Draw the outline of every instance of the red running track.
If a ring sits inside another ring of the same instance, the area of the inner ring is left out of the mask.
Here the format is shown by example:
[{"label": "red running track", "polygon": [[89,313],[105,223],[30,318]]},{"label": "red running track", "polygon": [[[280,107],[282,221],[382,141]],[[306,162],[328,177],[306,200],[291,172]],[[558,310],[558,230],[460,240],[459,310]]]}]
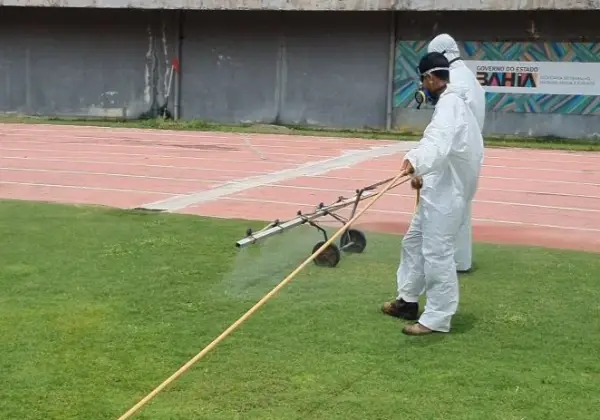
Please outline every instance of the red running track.
[{"label": "red running track", "polygon": [[[307,137],[300,136],[189,132],[68,126],[2,124],[0,128],[0,198],[103,205],[125,208],[140,207],[154,202],[199,194],[227,184],[239,185],[251,177],[267,175],[338,157],[344,153],[399,143],[376,140]],[[600,252],[600,153],[551,151],[520,149],[487,149],[483,172],[474,206],[474,236],[476,241],[533,245]],[[310,211],[320,202],[332,202],[340,196],[351,197],[356,189],[396,175],[403,151],[391,155],[373,158],[345,167],[341,166],[312,176],[290,176],[280,181],[228,193],[220,197],[175,210],[182,213],[228,218],[267,220],[293,218],[298,210]],[[414,207],[414,191],[405,185],[391,191],[366,212],[357,225],[366,230],[403,233],[406,229]]]}]

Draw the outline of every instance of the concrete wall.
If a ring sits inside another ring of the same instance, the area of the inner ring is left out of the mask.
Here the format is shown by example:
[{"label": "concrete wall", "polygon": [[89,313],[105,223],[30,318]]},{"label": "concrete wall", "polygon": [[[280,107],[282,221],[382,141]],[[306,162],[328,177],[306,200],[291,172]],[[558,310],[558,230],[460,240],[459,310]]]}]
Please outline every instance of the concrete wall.
[{"label": "concrete wall", "polygon": [[224,122],[251,122],[318,125],[344,127],[380,127],[385,126],[389,52],[389,16],[385,14],[320,14],[253,12],[199,12],[187,14],[184,22],[182,94],[182,117],[187,118],[201,118]]},{"label": "concrete wall", "polygon": [[[381,127],[385,125],[388,99],[388,65],[390,58],[389,13],[314,14],[269,12],[185,12],[181,23],[181,117],[231,123],[244,122],[303,124],[343,127]],[[163,103],[170,62],[177,54],[177,12],[161,11],[2,8],[0,18],[0,112],[63,116],[121,116],[135,117]],[[169,108],[174,112],[172,96]]]},{"label": "concrete wall", "polygon": [[335,11],[438,11],[455,10],[459,11],[476,10],[494,11],[515,10],[592,10],[600,8],[600,0],[0,0],[0,6],[70,7],[87,8],[125,8],[158,9],[209,10],[242,10]]},{"label": "concrete wall", "polygon": [[[0,112],[66,116],[78,115],[138,117],[163,103],[171,60],[178,55],[178,34],[181,34],[181,84],[173,93],[180,92],[180,116],[186,119],[202,119],[220,122],[248,122],[313,125],[354,128],[386,126],[388,111],[393,112],[395,127],[421,130],[429,120],[430,112],[406,107],[390,108],[390,46],[395,44],[391,30],[392,14],[385,12],[362,13],[358,12],[333,13],[263,12],[102,10],[23,8],[2,7],[0,22]],[[596,29],[600,11],[590,12],[486,12],[396,13],[397,41],[418,40],[424,43],[440,32],[450,32],[460,41],[532,41],[552,40],[586,42],[600,42],[600,33]],[[566,137],[581,137],[600,133],[600,118],[596,115],[544,113],[489,112],[485,131],[490,134],[552,135]],[[174,111],[172,96],[169,108]]]},{"label": "concrete wall", "polygon": [[165,75],[174,47],[173,25],[168,22],[164,35],[160,14],[152,12],[109,10],[39,9],[3,8],[0,17],[0,112],[8,113],[13,112],[45,115],[114,116],[123,114],[124,108],[129,116],[136,116],[149,109],[156,102],[160,104],[165,91]]}]

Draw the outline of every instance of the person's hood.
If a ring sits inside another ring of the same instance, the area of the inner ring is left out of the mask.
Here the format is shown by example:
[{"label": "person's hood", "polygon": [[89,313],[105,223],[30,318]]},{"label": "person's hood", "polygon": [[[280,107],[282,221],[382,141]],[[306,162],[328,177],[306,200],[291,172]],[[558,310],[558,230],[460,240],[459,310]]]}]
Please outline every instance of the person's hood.
[{"label": "person's hood", "polygon": [[428,53],[435,52],[443,53],[448,60],[451,61],[456,58],[460,57],[460,51],[458,46],[456,42],[450,35],[446,34],[440,34],[433,39],[429,44],[427,49]]}]

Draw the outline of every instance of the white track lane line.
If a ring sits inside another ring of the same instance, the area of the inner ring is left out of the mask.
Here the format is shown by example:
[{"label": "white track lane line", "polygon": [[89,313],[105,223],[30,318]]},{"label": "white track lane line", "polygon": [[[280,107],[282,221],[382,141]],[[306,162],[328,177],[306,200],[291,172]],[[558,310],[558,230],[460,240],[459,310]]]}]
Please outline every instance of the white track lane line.
[{"label": "white track lane line", "polygon": [[142,190],[122,189],[114,188],[96,187],[78,186],[74,186],[62,184],[39,183],[31,182],[20,182],[4,181],[0,180],[0,184],[13,185],[18,185],[35,186],[53,188],[69,189],[88,190],[102,191],[119,192],[135,193],[148,194],[155,194],[168,196],[172,197],[177,195],[171,192],[151,191]]},{"label": "white track lane line", "polygon": [[[149,147],[158,149],[179,150],[184,150],[187,146],[198,146],[207,145],[225,147],[245,147],[244,139],[240,139],[239,143],[234,144],[230,141],[224,142],[189,143],[182,145],[176,141],[172,141],[168,139],[160,140],[161,144],[156,144],[155,142],[142,139],[126,139],[111,137],[64,136],[60,136],[67,139],[78,138],[88,138],[96,140],[111,141],[115,143],[87,142],[79,142],[75,141],[59,142],[59,144],[96,146],[106,148],[141,147]],[[567,160],[563,159],[553,160],[538,159],[530,157],[522,157],[494,156],[486,155],[485,160],[512,160],[522,162],[540,162],[565,165],[565,163],[572,164],[593,164],[597,162],[578,160]],[[253,146],[265,149],[289,149],[291,144],[297,145],[296,140],[290,141],[290,140],[279,142],[282,144],[273,144],[273,142],[261,142],[253,140]],[[21,144],[58,144],[53,140],[59,136],[55,136],[48,140],[16,140],[11,142]],[[311,143],[306,143],[306,147],[297,147],[297,149],[303,149],[312,150],[318,145]],[[493,153],[499,149],[490,148],[486,148],[487,153]],[[594,158],[596,155],[579,155],[577,156]],[[132,144],[128,142],[134,142],[138,144]],[[195,151],[190,147],[189,151]],[[371,144],[364,143],[367,146]]]},{"label": "white track lane line", "polygon": [[[221,158],[216,157],[190,156],[155,155],[134,153],[112,152],[103,152],[102,155],[133,157],[140,157],[158,159],[174,159],[203,161],[220,162],[231,162],[232,158],[225,156]],[[580,170],[559,169],[528,167],[519,167],[483,164],[483,168],[497,168],[508,169],[516,171],[521,170],[583,174],[587,172]],[[287,161],[280,160],[274,161],[255,159],[248,160],[244,159],[236,159],[236,163],[251,163],[264,164],[275,163],[279,164],[290,163],[300,164],[303,162],[298,162],[293,160]],[[50,149],[38,149],[34,150],[28,149],[18,149],[4,148],[0,147],[0,151],[39,152],[60,153],[60,150]],[[274,153],[271,155],[286,156],[300,156],[314,158],[323,158],[328,159],[335,156],[321,155],[299,154]],[[391,174],[394,172],[386,169],[370,168],[353,168],[362,171]],[[76,150],[68,152],[81,155],[97,155],[100,153],[93,151],[79,151]],[[33,160],[41,158],[34,157],[2,156],[0,159],[29,159]],[[586,174],[600,176],[600,170]]]}]

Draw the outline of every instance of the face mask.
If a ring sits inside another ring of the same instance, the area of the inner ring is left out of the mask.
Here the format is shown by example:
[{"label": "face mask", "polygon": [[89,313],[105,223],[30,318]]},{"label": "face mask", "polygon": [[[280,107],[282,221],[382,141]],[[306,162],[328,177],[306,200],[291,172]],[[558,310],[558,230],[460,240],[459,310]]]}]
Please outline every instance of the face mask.
[{"label": "face mask", "polygon": [[414,98],[417,104],[417,105],[416,109],[420,109],[421,105],[425,102],[426,102],[427,96],[424,89],[420,88],[415,93]]},{"label": "face mask", "polygon": [[415,94],[414,98],[417,103],[417,109],[420,109],[423,103],[427,102],[433,105],[435,105],[440,97],[435,93],[431,92],[423,87],[421,82],[418,90]]},{"label": "face mask", "polygon": [[[423,78],[427,76],[427,74],[433,71],[438,70],[450,70],[446,67],[440,67],[438,68],[434,68],[430,70],[425,74],[421,74],[421,79],[418,90],[415,94],[414,98],[417,103],[417,109],[420,109],[421,105],[426,102],[430,103],[434,106],[436,105],[439,99],[439,94],[436,92],[432,92],[427,89],[423,88]],[[417,71],[419,74],[419,70],[417,67]]]}]

